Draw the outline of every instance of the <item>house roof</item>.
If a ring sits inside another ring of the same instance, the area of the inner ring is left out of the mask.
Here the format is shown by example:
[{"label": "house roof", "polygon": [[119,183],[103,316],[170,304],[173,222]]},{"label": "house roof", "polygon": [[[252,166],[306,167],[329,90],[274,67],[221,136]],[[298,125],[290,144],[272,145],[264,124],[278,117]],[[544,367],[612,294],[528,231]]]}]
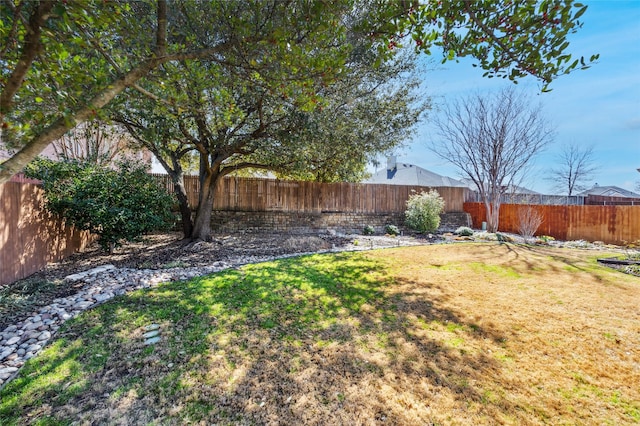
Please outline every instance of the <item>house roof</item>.
[{"label": "house roof", "polygon": [[616,197],[635,198],[640,198],[640,194],[635,193],[616,186],[602,186],[596,185],[590,189],[589,189],[576,195],[583,196],[593,195],[604,196]]},{"label": "house roof", "polygon": [[412,164],[402,163],[398,162],[393,169],[384,169],[379,171],[372,175],[369,179],[364,182],[368,183],[401,185],[411,185],[433,187],[468,187],[465,183],[449,177],[440,175]]}]

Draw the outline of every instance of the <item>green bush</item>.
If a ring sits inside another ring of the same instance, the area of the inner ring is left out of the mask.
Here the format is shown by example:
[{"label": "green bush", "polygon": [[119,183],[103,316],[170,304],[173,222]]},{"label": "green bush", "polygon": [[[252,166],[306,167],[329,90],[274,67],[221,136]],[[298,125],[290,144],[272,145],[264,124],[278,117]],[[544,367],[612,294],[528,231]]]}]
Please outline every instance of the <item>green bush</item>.
[{"label": "green bush", "polygon": [[71,161],[56,162],[40,158],[27,167],[26,174],[42,180],[49,210],[63,217],[68,224],[74,225],[78,229],[87,230],[99,236],[99,243],[103,249],[111,250],[122,241],[136,241],[144,234],[154,230],[168,229],[173,223],[173,216],[171,210],[174,200],[146,171],[143,165],[127,161],[119,162],[116,170],[94,164]]},{"label": "green bush", "polygon": [[407,209],[405,213],[405,219],[407,226],[419,232],[433,232],[440,226],[440,215],[444,210],[444,201],[436,190],[430,190],[432,191],[411,195],[407,203]]},{"label": "green bush", "polygon": [[366,225],[363,230],[363,235],[373,235],[375,232],[374,227],[370,225]]},{"label": "green bush", "polygon": [[474,232],[471,228],[464,226],[462,226],[457,229],[456,230],[454,233],[461,236],[473,236]]},{"label": "green bush", "polygon": [[386,224],[385,229],[386,234],[390,235],[395,236],[399,235],[400,232],[397,226],[393,225],[387,225]]}]

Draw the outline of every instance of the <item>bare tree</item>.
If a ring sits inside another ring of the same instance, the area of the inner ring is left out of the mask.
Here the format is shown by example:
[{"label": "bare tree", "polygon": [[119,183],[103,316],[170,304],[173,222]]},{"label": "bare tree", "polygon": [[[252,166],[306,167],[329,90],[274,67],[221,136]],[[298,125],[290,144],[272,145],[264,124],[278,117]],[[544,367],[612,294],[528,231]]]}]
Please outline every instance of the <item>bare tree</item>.
[{"label": "bare tree", "polygon": [[519,233],[524,239],[527,244],[543,222],[543,216],[537,208],[529,204],[527,204],[518,208],[518,229]]},{"label": "bare tree", "polygon": [[494,232],[498,230],[501,196],[511,187],[515,186],[531,163],[534,156],[538,153],[552,140],[553,134],[542,114],[540,105],[536,106],[522,93],[511,87],[491,95],[476,94],[464,99],[457,100],[445,107],[441,115],[434,119],[440,141],[433,145],[432,150],[439,156],[459,168],[463,177],[470,179],[475,185],[485,205],[488,231]]},{"label": "bare tree", "polygon": [[60,139],[53,143],[54,152],[58,158],[81,160],[103,165],[111,163],[116,157],[124,157],[129,156],[134,153],[130,148],[130,138],[124,130],[118,131],[117,127],[95,120],[83,123],[66,134]]},{"label": "bare tree", "polygon": [[554,181],[554,188],[560,192],[565,193],[569,196],[573,195],[577,192],[587,189],[586,182],[590,180],[598,168],[594,162],[594,155],[593,146],[588,146],[584,147],[577,143],[564,145],[557,156],[558,166],[550,170],[549,180]]}]

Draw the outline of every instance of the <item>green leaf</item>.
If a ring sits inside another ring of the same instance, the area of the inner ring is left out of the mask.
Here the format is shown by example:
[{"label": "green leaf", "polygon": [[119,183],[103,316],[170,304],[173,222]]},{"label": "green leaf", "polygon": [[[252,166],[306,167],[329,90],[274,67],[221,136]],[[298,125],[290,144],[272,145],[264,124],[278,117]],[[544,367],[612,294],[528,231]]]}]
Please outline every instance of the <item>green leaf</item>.
[{"label": "green leaf", "polygon": [[[584,6],[577,12],[573,18],[574,20],[578,20],[586,11],[587,10],[587,6]],[[576,6],[578,6],[577,3]]]}]

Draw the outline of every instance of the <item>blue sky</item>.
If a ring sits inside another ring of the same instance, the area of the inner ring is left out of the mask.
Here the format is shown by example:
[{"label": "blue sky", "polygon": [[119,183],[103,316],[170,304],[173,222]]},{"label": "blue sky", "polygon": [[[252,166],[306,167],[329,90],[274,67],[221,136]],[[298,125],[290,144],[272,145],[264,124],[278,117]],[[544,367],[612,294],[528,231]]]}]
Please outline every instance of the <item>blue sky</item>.
[{"label": "blue sky", "polygon": [[[601,0],[582,2],[590,6],[581,19],[585,26],[571,36],[569,51],[575,59],[584,56],[586,60],[593,54],[600,53],[599,61],[588,70],[578,71],[560,77],[551,84],[552,93],[540,93],[541,84],[530,77],[520,81],[519,86],[543,105],[545,117],[549,119],[556,131],[555,140],[537,159],[524,185],[542,193],[551,193],[551,183],[544,179],[553,164],[561,146],[567,143],[593,144],[595,161],[599,168],[590,184],[613,185],[633,191],[640,178],[640,173],[635,169],[640,168],[640,0],[628,1]],[[472,67],[473,61],[464,59],[457,63],[451,61],[441,66],[437,61],[424,75],[424,89],[437,106],[454,97],[465,96],[476,91],[493,91],[513,83],[500,79],[482,78],[482,70]],[[412,163],[437,173],[454,177],[460,176],[457,169],[435,156],[428,148],[436,134],[428,119],[419,127],[415,138],[404,148],[397,150],[398,161]]]}]

